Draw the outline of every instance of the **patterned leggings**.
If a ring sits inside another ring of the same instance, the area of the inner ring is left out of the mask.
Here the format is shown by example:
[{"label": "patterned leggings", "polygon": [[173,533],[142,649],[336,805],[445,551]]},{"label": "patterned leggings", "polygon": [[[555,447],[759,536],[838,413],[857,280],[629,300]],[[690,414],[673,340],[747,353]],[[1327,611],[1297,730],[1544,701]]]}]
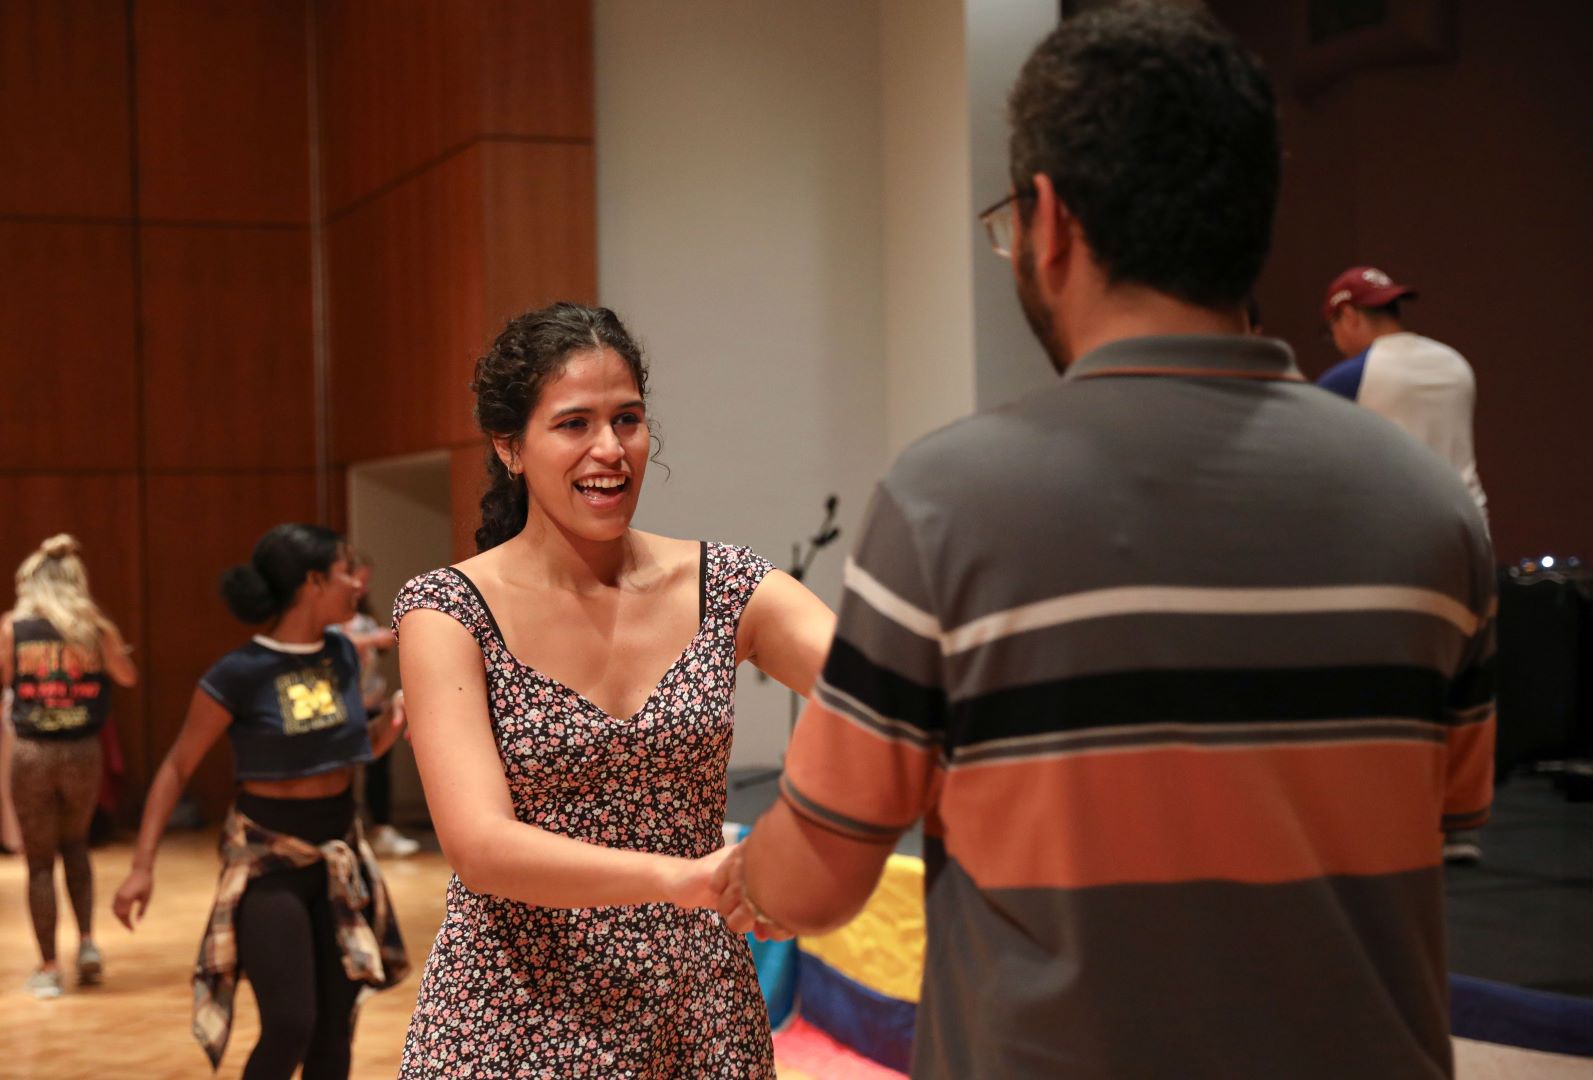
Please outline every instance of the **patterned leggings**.
[{"label": "patterned leggings", "polygon": [[88,847],[88,833],[101,782],[102,752],[97,736],[62,740],[17,738],[12,763],[12,791],[28,868],[28,905],[42,960],[47,965],[55,960],[57,908],[53,873],[57,854],[62,860],[68,890],[81,938],[92,937],[93,883]]}]

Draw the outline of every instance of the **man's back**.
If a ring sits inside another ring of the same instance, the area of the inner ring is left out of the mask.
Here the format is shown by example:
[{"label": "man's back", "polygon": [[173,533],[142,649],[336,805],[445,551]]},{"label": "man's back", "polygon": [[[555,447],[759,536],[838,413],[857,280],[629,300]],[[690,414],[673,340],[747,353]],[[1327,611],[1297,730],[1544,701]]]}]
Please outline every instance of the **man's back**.
[{"label": "man's back", "polygon": [[1476,464],[1473,433],[1476,387],[1474,374],[1464,358],[1452,348],[1424,336],[1407,331],[1377,337],[1367,352],[1356,402],[1399,425],[1449,463],[1462,478],[1480,509],[1486,506]]},{"label": "man's back", "polygon": [[[1441,913],[1440,821],[1480,820],[1487,806],[1492,713],[1484,677],[1493,572],[1481,523],[1456,478],[1382,422],[1299,381],[1285,349],[1260,340],[1212,336],[1121,341],[1080,360],[1058,386],[943,430],[908,451],[883,484],[847,580],[849,590],[820,698],[841,713],[832,750],[869,753],[839,725],[911,714],[911,695],[922,695],[924,721],[900,739],[930,749],[935,777],[927,803],[929,951],[914,1068],[915,1077],[1154,1076],[1444,1076],[1450,1071]],[[847,827],[870,828],[860,797],[818,762],[789,761],[788,796],[852,815]],[[910,818],[917,807],[879,805],[878,824]]]}]

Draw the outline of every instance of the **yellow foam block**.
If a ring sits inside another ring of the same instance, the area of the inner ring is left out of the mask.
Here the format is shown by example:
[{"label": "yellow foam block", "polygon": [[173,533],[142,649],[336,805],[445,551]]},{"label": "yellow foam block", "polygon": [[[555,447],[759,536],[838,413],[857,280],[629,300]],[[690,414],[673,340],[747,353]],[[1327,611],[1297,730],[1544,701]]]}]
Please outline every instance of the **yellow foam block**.
[{"label": "yellow foam block", "polygon": [[857,918],[844,927],[827,935],[799,938],[799,948],[859,984],[893,999],[915,1003],[919,1000],[925,950],[924,883],[924,863],[919,858],[892,853],[877,888]]}]

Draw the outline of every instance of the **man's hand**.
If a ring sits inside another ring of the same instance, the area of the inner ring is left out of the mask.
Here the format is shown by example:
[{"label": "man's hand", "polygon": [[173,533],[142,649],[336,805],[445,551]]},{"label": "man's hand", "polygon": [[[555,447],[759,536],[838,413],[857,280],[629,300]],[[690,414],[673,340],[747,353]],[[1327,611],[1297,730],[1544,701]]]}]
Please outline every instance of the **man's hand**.
[{"label": "man's hand", "polygon": [[745,893],[744,885],[745,859],[745,844],[737,844],[715,870],[711,883],[712,891],[718,895],[717,909],[732,931],[738,933],[751,932],[760,941],[787,940],[794,936],[790,931],[767,919]]}]

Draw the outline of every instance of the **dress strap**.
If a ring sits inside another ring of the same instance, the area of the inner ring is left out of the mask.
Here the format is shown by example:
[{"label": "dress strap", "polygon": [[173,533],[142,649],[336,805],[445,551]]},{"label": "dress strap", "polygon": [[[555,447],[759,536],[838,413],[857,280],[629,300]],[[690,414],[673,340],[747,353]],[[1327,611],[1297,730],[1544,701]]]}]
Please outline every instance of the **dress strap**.
[{"label": "dress strap", "polygon": [[707,541],[699,541],[699,615],[698,624],[700,625],[706,620],[709,590],[708,573],[709,575],[708,546]]}]

